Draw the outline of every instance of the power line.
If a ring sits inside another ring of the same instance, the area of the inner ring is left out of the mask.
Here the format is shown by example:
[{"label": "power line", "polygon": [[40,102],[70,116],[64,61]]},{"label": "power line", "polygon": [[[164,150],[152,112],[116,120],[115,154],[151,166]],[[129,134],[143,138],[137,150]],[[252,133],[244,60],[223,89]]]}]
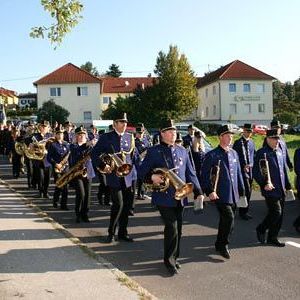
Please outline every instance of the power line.
[{"label": "power line", "polygon": [[15,81],[23,80],[32,79],[40,77],[43,77],[41,76],[33,76],[29,77],[16,78],[12,79],[0,79],[0,82],[4,82]]}]

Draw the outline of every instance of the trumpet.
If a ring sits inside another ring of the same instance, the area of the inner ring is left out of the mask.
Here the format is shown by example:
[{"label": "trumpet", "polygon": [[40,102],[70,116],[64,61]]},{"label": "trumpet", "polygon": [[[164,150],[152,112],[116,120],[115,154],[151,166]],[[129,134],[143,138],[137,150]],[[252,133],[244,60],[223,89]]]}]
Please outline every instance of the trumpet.
[{"label": "trumpet", "polygon": [[271,181],[271,177],[269,168],[269,164],[267,159],[267,155],[268,154],[264,153],[264,158],[262,159],[260,159],[259,164],[261,174],[264,176],[265,180],[267,185],[273,185]]},{"label": "trumpet", "polygon": [[[109,165],[112,171],[114,171],[117,176],[119,177],[123,177],[127,175],[131,172],[133,166],[132,165],[125,162],[118,156],[118,153],[108,154],[105,153],[99,156],[100,160],[106,164],[104,165]],[[98,168],[98,171],[103,174],[105,174],[107,173],[103,170],[105,169]]]},{"label": "trumpet", "polygon": [[171,184],[175,189],[175,199],[180,201],[182,199],[186,197],[193,192],[193,184],[191,183],[185,183],[173,170],[178,169],[176,168],[171,169],[163,168],[155,168],[153,171],[154,174],[157,174],[162,175],[163,181],[161,184],[157,185],[153,183],[144,183],[146,188],[147,188],[153,191],[163,192],[167,190]]}]

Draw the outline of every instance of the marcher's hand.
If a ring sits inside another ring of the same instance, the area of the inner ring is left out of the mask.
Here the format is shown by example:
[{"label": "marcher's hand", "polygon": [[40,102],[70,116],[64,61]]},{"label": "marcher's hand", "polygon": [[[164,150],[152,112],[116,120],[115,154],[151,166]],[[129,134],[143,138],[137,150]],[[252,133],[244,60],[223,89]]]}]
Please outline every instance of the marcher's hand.
[{"label": "marcher's hand", "polygon": [[251,172],[250,171],[250,165],[245,165],[244,167],[244,171],[247,173]]},{"label": "marcher's hand", "polygon": [[216,192],[213,192],[209,194],[209,199],[212,201],[216,201],[218,198],[219,200],[219,198]]},{"label": "marcher's hand", "polygon": [[154,183],[152,184],[158,185],[164,182],[164,179],[162,175],[158,174],[153,174],[151,177],[152,182]]},{"label": "marcher's hand", "polygon": [[108,165],[106,164],[103,170],[103,173],[110,174],[112,173],[112,169],[111,169],[110,165]]},{"label": "marcher's hand", "polygon": [[271,191],[276,188],[272,185],[274,184],[267,184],[266,186],[265,184],[264,190],[267,191]]},{"label": "marcher's hand", "polygon": [[204,195],[198,195],[196,199],[196,200],[203,201],[204,201]]},{"label": "marcher's hand", "polygon": [[62,168],[62,164],[60,163],[56,163],[55,167],[59,170]]}]

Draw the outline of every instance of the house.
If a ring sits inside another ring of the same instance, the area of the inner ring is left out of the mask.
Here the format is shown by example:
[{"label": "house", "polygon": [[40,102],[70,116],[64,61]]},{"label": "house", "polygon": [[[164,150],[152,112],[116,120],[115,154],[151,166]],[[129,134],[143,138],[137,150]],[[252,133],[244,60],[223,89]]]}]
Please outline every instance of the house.
[{"label": "house", "polygon": [[52,99],[54,100],[56,104],[61,106],[70,112],[69,120],[76,124],[91,124],[93,119],[99,119],[101,114],[100,99],[101,82],[99,78],[92,75],[86,71],[79,68],[71,63],[68,63],[49,74],[34,82],[37,89],[37,98],[38,108],[42,107],[43,103]]},{"label": "house", "polygon": [[18,104],[19,108],[23,109],[26,108],[32,108],[37,107],[37,95],[36,93],[32,93],[28,92],[29,93],[22,93],[18,95]]},{"label": "house", "polygon": [[134,91],[138,88],[144,89],[145,88],[153,85],[154,77],[121,77],[117,78],[111,77],[100,77],[101,83],[101,107],[102,111],[107,110],[109,103],[114,103],[118,96],[124,97],[128,97],[133,95]]},{"label": "house", "polygon": [[229,121],[238,125],[241,125],[247,122],[261,124],[269,124],[273,117],[273,108],[272,83],[275,78],[239,60],[236,60],[214,71],[207,74],[203,77],[198,79],[197,85],[198,93],[198,107],[188,119],[193,120],[199,120],[206,123],[224,123]]},{"label": "house", "polygon": [[0,104],[2,104],[4,105],[6,109],[16,109],[16,107],[18,104],[18,97],[16,92],[11,90],[6,89],[2,87],[0,87]]}]

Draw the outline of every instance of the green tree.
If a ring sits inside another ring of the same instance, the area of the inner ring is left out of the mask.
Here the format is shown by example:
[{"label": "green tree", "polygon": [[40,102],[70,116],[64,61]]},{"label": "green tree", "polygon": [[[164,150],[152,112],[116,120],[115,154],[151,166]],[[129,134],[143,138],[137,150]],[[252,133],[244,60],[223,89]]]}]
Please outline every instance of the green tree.
[{"label": "green tree", "polygon": [[290,83],[292,82],[286,82],[283,89],[283,92],[287,97],[289,101],[294,101],[295,99],[295,95],[294,86]]},{"label": "green tree", "polygon": [[41,120],[45,120],[49,121],[52,125],[56,120],[59,124],[63,124],[67,119],[70,114],[66,109],[61,106],[56,104],[53,99],[43,103],[42,107],[37,111],[37,121],[40,122]]},{"label": "green tree", "polygon": [[80,68],[88,72],[93,75],[99,77],[97,76],[101,76],[100,75],[96,67],[95,66],[94,67],[92,63],[88,61],[89,62],[87,62],[84,64],[80,66]]},{"label": "green tree", "polygon": [[106,71],[105,75],[111,77],[120,77],[122,75],[122,71],[120,71],[119,66],[115,64],[113,64],[109,66],[109,69],[110,70]]},{"label": "green tree", "polygon": [[295,99],[295,102],[300,103],[300,76],[299,79],[295,81],[294,82]]},{"label": "green tree", "polygon": [[41,0],[41,4],[45,11],[49,12],[51,18],[55,21],[49,27],[43,26],[37,26],[32,28],[30,33],[30,37],[35,38],[43,38],[46,36],[50,40],[51,44],[54,44],[54,50],[60,44],[67,33],[71,31],[71,29],[77,25],[81,17],[80,13],[83,11],[83,6],[81,2],[77,0]]},{"label": "green tree", "polygon": [[[102,116],[101,114],[102,119],[108,120],[111,119],[115,119],[115,118],[119,112],[125,112],[129,115],[128,116],[129,119],[132,114],[132,106],[130,105],[131,97],[126,97],[124,98],[120,96],[118,96],[115,101],[114,103],[110,103],[108,107],[104,112],[103,110]],[[131,122],[132,122],[131,118],[130,121]]]}]

